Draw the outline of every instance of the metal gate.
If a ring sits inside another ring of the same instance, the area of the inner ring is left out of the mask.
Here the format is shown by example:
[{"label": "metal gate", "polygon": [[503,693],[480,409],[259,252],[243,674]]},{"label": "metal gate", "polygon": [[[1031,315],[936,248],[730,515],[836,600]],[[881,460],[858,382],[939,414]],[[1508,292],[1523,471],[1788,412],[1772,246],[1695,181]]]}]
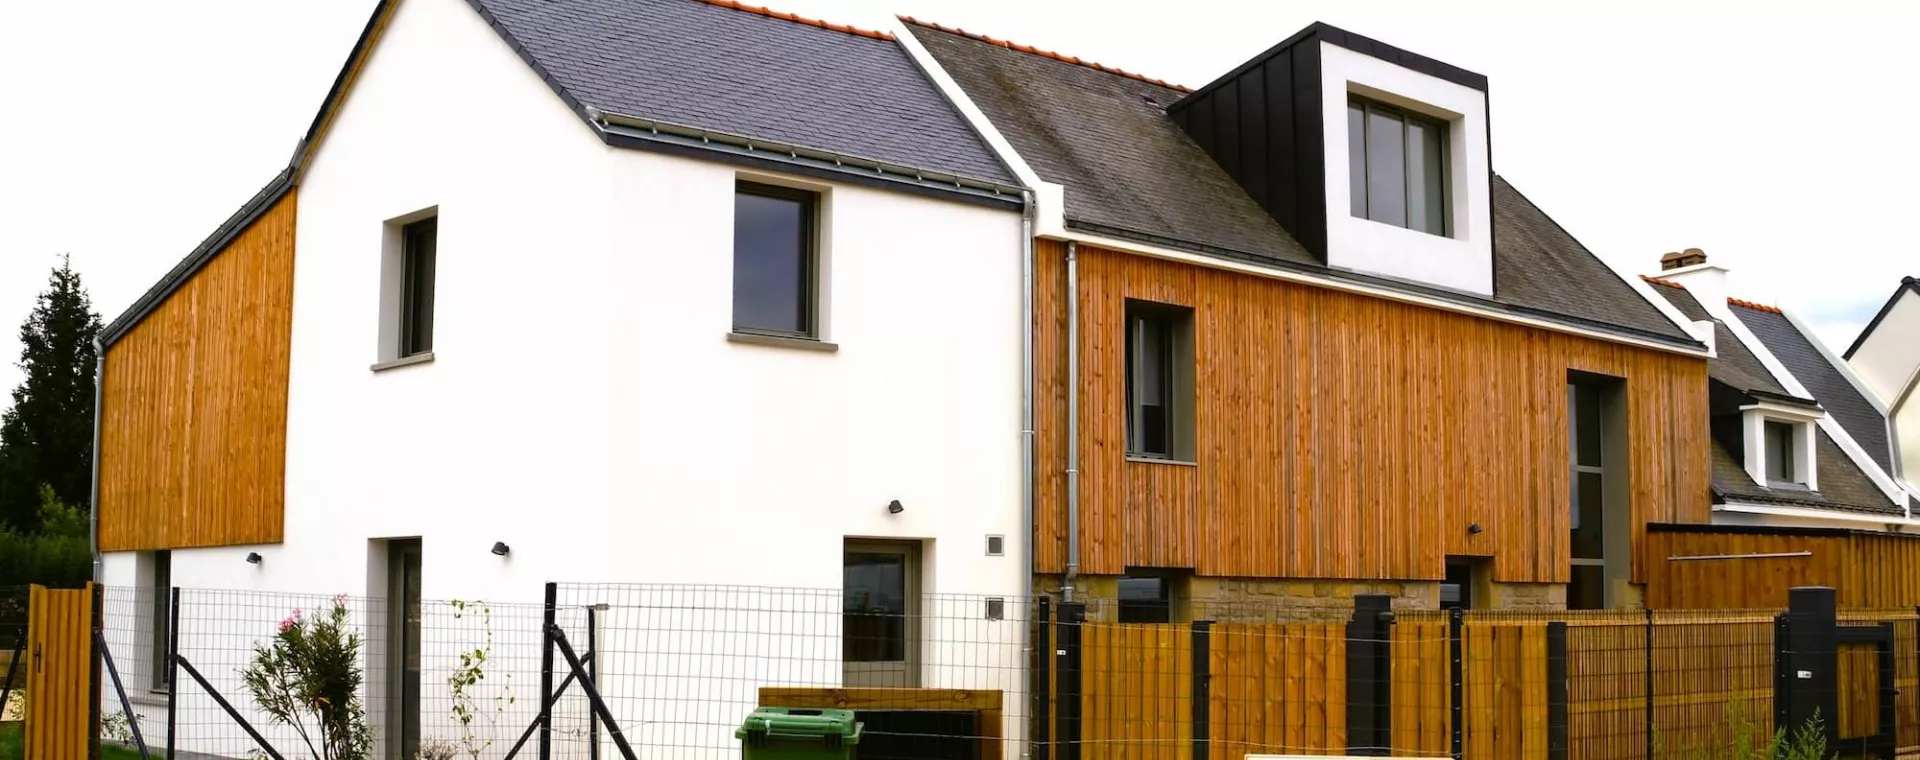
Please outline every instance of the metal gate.
[{"label": "metal gate", "polygon": [[30,588],[27,644],[24,651],[28,700],[25,718],[25,760],[85,760],[92,756],[97,741],[98,703],[93,686],[97,683],[93,628],[96,615],[94,586],[90,584],[83,590],[52,590],[36,585]]}]

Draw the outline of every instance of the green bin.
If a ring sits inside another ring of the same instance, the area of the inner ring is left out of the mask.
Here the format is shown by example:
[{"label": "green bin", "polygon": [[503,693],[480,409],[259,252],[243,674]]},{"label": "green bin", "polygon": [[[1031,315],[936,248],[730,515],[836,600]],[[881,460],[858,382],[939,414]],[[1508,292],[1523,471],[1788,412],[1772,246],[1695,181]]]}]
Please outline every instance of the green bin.
[{"label": "green bin", "polygon": [[772,707],[760,707],[748,716],[736,733],[736,738],[742,741],[742,760],[852,760],[862,727],[852,710]]}]

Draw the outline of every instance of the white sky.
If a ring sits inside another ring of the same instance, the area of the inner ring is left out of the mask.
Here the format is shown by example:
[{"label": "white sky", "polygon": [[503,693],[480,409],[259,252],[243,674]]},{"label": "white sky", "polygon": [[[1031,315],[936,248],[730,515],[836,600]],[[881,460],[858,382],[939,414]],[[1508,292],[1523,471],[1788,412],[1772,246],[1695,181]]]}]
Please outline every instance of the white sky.
[{"label": "white sky", "polygon": [[[1911,41],[1920,35],[1920,4],[1846,2],[1689,5],[1684,2],[1370,2],[1311,0],[1124,5],[1104,0],[769,0],[776,9],[875,28],[897,12],[1062,52],[1194,87],[1203,84],[1317,19],[1489,76],[1495,169],[1617,269],[1651,273],[1662,252],[1696,246],[1733,270],[1734,294],[1795,309],[1837,350],[1844,348],[1904,275],[1920,275],[1920,261],[1910,228],[1920,201],[1920,140],[1904,131],[1917,120]],[[10,4],[0,61],[0,390],[18,383],[16,329],[60,254],[70,252],[105,320],[116,316],[284,165],[374,5],[373,0],[68,0]]]}]

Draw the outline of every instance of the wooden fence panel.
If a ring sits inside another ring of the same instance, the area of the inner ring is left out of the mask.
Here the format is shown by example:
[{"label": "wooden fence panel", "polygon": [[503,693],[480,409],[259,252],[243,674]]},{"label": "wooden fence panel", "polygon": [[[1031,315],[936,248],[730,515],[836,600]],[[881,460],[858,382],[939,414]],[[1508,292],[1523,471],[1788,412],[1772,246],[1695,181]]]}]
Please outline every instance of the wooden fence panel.
[{"label": "wooden fence panel", "polygon": [[1693,757],[1702,751],[1727,747],[1740,740],[1739,732],[1743,725],[1753,738],[1771,736],[1775,668],[1774,623],[1773,614],[1697,613],[1684,615],[1656,614],[1653,628],[1656,749],[1661,757]]},{"label": "wooden fence panel", "polygon": [[1183,760],[1191,757],[1192,673],[1192,642],[1190,626],[1183,624],[1088,624],[1083,627],[1082,742],[1081,757],[1090,760]]},{"label": "wooden fence panel", "polygon": [[1604,622],[1570,623],[1568,628],[1569,750],[1571,760],[1612,760],[1618,758],[1644,757],[1647,744],[1645,712],[1646,678],[1645,658],[1648,627],[1641,621],[1619,618]]},{"label": "wooden fence panel", "polygon": [[1244,754],[1346,754],[1346,645],[1344,624],[1294,623],[1290,624],[1223,624],[1213,627],[1210,656],[1212,679],[1209,707],[1211,745],[1223,748],[1214,757],[1236,758]]},{"label": "wooden fence panel", "polygon": [[1836,725],[1839,738],[1846,739],[1872,736],[1878,733],[1879,680],[1877,647],[1870,643],[1846,643],[1839,646],[1838,656]]},{"label": "wooden fence panel", "polygon": [[51,590],[35,585],[30,590],[26,685],[25,760],[87,760],[94,729],[92,675],[93,656],[92,637],[93,590],[90,583],[85,590]]},{"label": "wooden fence panel", "polygon": [[1448,622],[1442,617],[1408,612],[1394,625],[1391,658],[1391,696],[1392,704],[1391,747],[1395,756],[1440,757],[1451,752],[1451,670]]}]

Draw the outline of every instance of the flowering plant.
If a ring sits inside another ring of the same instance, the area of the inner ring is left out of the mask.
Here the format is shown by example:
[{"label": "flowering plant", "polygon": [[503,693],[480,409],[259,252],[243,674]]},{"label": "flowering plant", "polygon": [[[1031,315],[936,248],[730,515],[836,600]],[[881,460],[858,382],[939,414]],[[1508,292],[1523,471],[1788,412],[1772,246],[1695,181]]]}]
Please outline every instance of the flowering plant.
[{"label": "flowering plant", "polygon": [[307,618],[299,608],[279,623],[277,633],[266,643],[255,643],[252,659],[241,674],[245,687],[272,724],[290,726],[306,744],[314,760],[366,760],[372,743],[360,697],[363,675],[359,660],[362,638],[347,625],[346,595],[335,597],[328,608]]}]

